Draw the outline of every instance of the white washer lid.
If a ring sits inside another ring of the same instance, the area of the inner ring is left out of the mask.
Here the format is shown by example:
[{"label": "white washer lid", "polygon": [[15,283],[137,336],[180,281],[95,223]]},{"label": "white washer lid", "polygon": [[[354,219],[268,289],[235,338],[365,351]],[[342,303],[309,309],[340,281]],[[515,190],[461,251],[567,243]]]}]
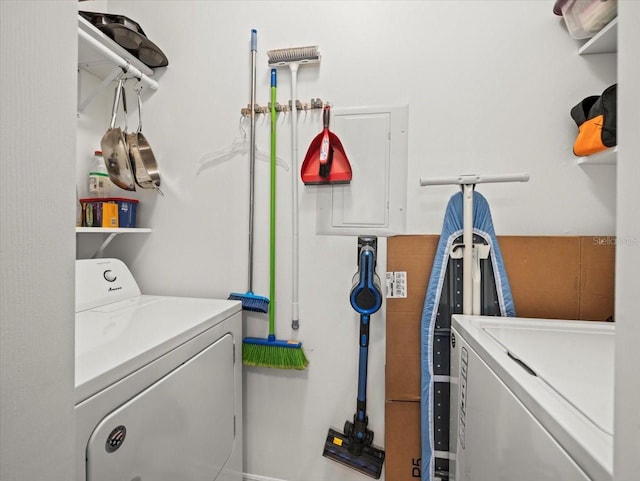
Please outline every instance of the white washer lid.
[{"label": "white washer lid", "polygon": [[[601,322],[453,315],[452,326],[558,442],[593,480],[611,480],[613,469],[613,431],[614,323]],[[537,375],[532,375],[513,358],[518,359]]]},{"label": "white washer lid", "polygon": [[239,302],[226,300],[195,298],[141,295],[133,298],[76,313],[75,348],[75,395],[77,403],[89,397],[217,324],[241,310]]},{"label": "white washer lid", "polygon": [[553,324],[543,329],[535,326],[504,325],[483,328],[488,333],[513,355],[523,362],[543,380],[604,432],[613,436],[613,422],[614,374],[613,370],[614,352],[614,329],[590,329],[594,326],[561,326]]}]

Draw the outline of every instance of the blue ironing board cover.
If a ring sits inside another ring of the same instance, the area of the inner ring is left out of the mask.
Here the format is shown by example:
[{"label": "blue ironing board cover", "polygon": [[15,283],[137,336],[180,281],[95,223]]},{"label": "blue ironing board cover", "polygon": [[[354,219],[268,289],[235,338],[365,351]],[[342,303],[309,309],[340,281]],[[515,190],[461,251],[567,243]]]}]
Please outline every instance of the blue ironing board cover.
[{"label": "blue ironing board cover", "polygon": [[[421,477],[422,481],[434,481],[434,457],[435,452],[433,444],[434,437],[433,426],[433,359],[434,327],[451,249],[454,240],[463,234],[463,197],[461,191],[451,197],[447,206],[441,235],[436,252],[425,298],[421,324],[421,416],[422,450],[422,462]],[[490,247],[490,258],[494,273],[501,316],[515,317],[515,309],[510,287],[499,246],[495,234],[491,214],[487,200],[480,193],[473,191],[473,233],[483,238]]]}]

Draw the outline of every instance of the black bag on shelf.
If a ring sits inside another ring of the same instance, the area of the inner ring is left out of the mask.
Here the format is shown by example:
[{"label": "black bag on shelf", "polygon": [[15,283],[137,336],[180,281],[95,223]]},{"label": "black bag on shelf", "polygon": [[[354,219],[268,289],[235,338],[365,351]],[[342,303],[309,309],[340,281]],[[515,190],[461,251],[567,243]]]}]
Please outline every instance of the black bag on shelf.
[{"label": "black bag on shelf", "polygon": [[617,145],[616,128],[617,94],[617,84],[613,84],[602,92],[600,96],[589,96],[571,109],[571,117],[578,126],[579,132],[573,147],[573,151],[576,156],[588,156],[607,149]]}]

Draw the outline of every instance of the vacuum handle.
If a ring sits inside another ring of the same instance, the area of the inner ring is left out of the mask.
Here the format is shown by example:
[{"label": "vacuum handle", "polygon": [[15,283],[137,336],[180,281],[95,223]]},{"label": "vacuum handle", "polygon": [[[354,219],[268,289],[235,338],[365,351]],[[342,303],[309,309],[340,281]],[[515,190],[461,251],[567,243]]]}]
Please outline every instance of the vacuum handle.
[{"label": "vacuum handle", "polygon": [[365,238],[359,238],[359,269],[355,276],[354,284],[350,293],[350,302],[354,310],[360,314],[368,316],[378,311],[382,304],[382,295],[377,274],[375,273],[376,261],[376,251],[373,246],[375,242],[375,238]]}]

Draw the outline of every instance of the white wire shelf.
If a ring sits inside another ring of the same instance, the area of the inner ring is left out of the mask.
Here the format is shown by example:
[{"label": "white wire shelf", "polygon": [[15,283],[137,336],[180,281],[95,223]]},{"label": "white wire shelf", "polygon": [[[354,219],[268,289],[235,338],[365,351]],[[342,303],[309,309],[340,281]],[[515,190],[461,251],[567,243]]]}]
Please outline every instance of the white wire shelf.
[{"label": "white wire shelf", "polygon": [[86,71],[101,79],[102,83],[86,95],[83,101],[79,101],[78,112],[82,112],[86,107],[102,90],[110,85],[112,81],[124,72],[126,77],[136,78],[145,86],[153,90],[158,90],[158,82],[150,78],[154,73],[154,71],[95,27],[79,14],[78,19],[78,68]]},{"label": "white wire shelf", "polygon": [[76,227],[76,233],[94,233],[98,234],[115,233],[119,234],[122,233],[149,233],[153,230],[149,228],[112,228],[90,227]]},{"label": "white wire shelf", "polygon": [[579,55],[597,54],[604,53],[617,53],[617,30],[618,18],[616,17],[599,32],[581,46],[578,50]]},{"label": "white wire shelf", "polygon": [[589,156],[578,157],[577,164],[582,165],[615,165],[617,161],[617,156],[618,148],[617,146],[606,150]]}]

